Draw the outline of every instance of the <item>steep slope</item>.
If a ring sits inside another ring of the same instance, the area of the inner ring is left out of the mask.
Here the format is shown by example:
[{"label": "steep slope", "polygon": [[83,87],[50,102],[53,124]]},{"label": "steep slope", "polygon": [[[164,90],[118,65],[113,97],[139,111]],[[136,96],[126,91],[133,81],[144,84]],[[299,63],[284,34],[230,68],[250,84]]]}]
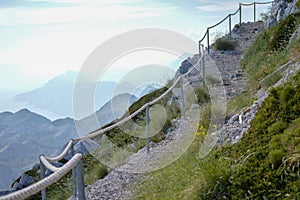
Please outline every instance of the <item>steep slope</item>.
[{"label": "steep slope", "polygon": [[[173,169],[174,165],[169,166],[149,174],[138,174],[137,172],[148,167],[148,165],[160,165],[155,163],[169,158],[163,157],[164,153],[171,155],[175,153],[176,143],[183,143],[182,137],[191,137],[185,132],[187,127],[191,127],[199,122],[198,119],[194,122],[188,115],[185,119],[181,118],[173,120],[173,126],[168,131],[166,139],[158,143],[152,143],[150,156],[146,154],[146,148],[141,149],[137,153],[132,155],[126,164],[114,170],[107,176],[103,179],[96,182],[86,188],[86,195],[88,199],[147,199],[174,199],[176,195],[183,196],[182,191],[173,191],[169,196],[164,194],[164,189],[176,190],[176,188],[171,188],[173,184],[179,187],[187,188],[191,183],[186,174],[186,180],[169,180],[177,176],[183,178],[183,177],[177,174],[180,169],[174,169],[174,171],[167,171]],[[232,98],[245,89],[245,79],[244,74],[240,74],[239,81],[244,83],[236,85],[234,81],[238,81],[233,76],[241,69],[239,63],[242,54],[255,38],[262,29],[263,24],[260,22],[256,23],[247,23],[243,24],[243,28],[233,34],[239,44],[239,49],[234,52],[227,52],[213,51],[212,57],[220,71],[224,81],[227,77],[231,83],[226,85],[225,89]],[[184,73],[193,66],[189,63],[195,63],[200,56],[196,55],[188,60],[183,61],[177,73]],[[197,150],[198,144],[193,143],[188,151],[181,157],[187,157],[192,159],[186,155],[194,156],[193,161],[197,160]],[[195,72],[187,78],[193,86],[199,85],[199,73]],[[185,166],[175,166],[175,167],[185,168],[182,170],[193,171],[187,168],[197,164],[193,163],[187,164],[180,161],[185,158],[179,158],[179,162]],[[236,89],[237,93],[235,94],[230,93],[231,89]],[[162,176],[163,173],[170,174],[169,178]],[[195,178],[196,174],[191,172],[188,174]],[[151,189],[147,188],[149,182],[151,185]],[[247,39],[251,34],[251,40]],[[171,148],[173,152],[167,150]],[[207,69],[211,66],[206,65]],[[169,184],[171,187],[164,186]]]},{"label": "steep slope", "polygon": [[[299,56],[300,42],[299,31],[295,31],[299,25],[299,16],[295,14],[278,23],[276,27],[264,30],[246,52],[242,61],[243,74],[251,84],[247,85],[246,92],[237,93],[233,100],[237,109],[236,115],[229,119],[220,131],[225,131],[226,137],[220,139],[220,148],[217,148],[204,158],[199,159],[199,147],[196,141],[186,154],[172,165],[165,169],[148,175],[143,183],[138,183],[135,188],[136,192],[132,199],[234,199],[300,199],[299,187],[300,183],[299,172],[299,115],[299,75],[300,64]],[[276,16],[283,16],[286,8],[278,5],[293,5],[297,1],[276,1],[274,5],[276,9]],[[269,45],[275,40],[282,47],[274,51]],[[219,61],[219,67],[232,67]],[[237,104],[236,100],[243,100],[242,104]],[[227,139],[223,144],[222,139]],[[279,38],[277,34],[284,36]],[[272,90],[273,86],[278,88]],[[246,93],[246,98],[242,97]],[[231,142],[236,143],[231,146]],[[227,52],[219,52],[225,54]]]}]

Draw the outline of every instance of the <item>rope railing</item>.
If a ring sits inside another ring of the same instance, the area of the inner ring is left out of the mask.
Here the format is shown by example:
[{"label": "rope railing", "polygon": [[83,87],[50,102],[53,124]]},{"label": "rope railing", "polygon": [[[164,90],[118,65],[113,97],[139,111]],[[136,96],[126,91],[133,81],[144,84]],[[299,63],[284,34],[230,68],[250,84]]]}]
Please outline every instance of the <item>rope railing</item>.
[{"label": "rope railing", "polygon": [[43,156],[45,160],[47,160],[49,162],[55,162],[63,159],[69,151],[71,148],[73,144],[73,140],[70,140],[65,148],[61,153],[61,154],[53,158],[49,157]]},{"label": "rope railing", "polygon": [[42,155],[41,157],[40,155],[40,160],[45,167],[53,172],[55,172],[59,170],[60,168],[54,166],[48,161],[46,157]]},{"label": "rope railing", "polygon": [[260,2],[246,3],[240,3],[241,5],[246,6],[251,6],[255,4],[261,4],[261,5],[273,3],[275,1],[270,1],[266,2]]},{"label": "rope railing", "polygon": [[33,195],[44,189],[60,179],[64,176],[79,163],[82,162],[82,157],[84,156],[80,153],[77,153],[64,165],[55,172],[43,179],[25,188],[12,193],[5,196],[0,196],[0,200],[19,200],[24,199]]},{"label": "rope railing", "polygon": [[254,23],[256,20],[256,6],[257,4],[264,5],[269,4],[275,2],[273,1],[269,1],[267,2],[262,2],[244,3],[239,3],[239,8],[233,13],[228,14],[226,17],[214,25],[207,27],[206,31],[202,38],[199,41],[199,46],[200,46],[204,39],[207,38],[207,50],[209,54],[210,52],[210,29],[214,28],[218,26],[228,19],[229,19],[229,36],[231,39],[232,33],[232,21],[231,17],[237,15],[235,14],[239,13],[239,24],[241,28],[242,22],[242,6],[253,6],[254,8]]},{"label": "rope railing", "polygon": [[[108,127],[92,132],[91,133],[79,138],[73,139],[75,143],[79,142],[99,136],[125,123],[140,113],[148,107],[155,104],[161,100],[162,99],[175,88],[181,79],[183,77],[189,74],[198,67],[201,63],[202,59],[204,59],[204,53],[203,55],[204,49],[203,47],[201,53],[197,63],[190,69],[185,74],[181,74],[175,81],[168,89],[167,91],[166,91],[161,95],[157,98],[145,104],[137,110],[125,118]],[[204,74],[201,75],[204,76]]]},{"label": "rope railing", "polygon": [[[27,198],[41,191],[42,199],[46,200],[46,187],[61,179],[65,175],[72,170],[73,187],[74,197],[83,200],[85,199],[84,191],[83,168],[83,155],[80,153],[74,154],[74,144],[99,136],[127,122],[134,117],[146,109],[146,141],[147,153],[150,154],[149,137],[149,107],[159,102],[175,88],[180,82],[181,96],[181,106],[182,116],[185,117],[184,88],[183,78],[199,67],[200,77],[204,88],[205,86],[205,71],[204,48],[202,42],[207,36],[207,51],[209,54],[209,30],[221,24],[229,18],[229,24],[230,38],[231,36],[231,17],[240,12],[240,26],[241,24],[242,6],[250,6],[254,5],[254,20],[255,22],[256,8],[255,9],[256,4],[266,4],[273,3],[273,1],[268,2],[255,2],[250,4],[240,3],[237,11],[228,15],[222,20],[216,24],[207,28],[207,30],[203,37],[199,41],[199,58],[196,64],[184,74],[179,75],[170,87],[161,95],[157,98],[145,104],[125,118],[103,129],[97,130],[86,135],[85,136],[70,140],[66,146],[58,156],[52,158],[41,155],[40,158],[40,178],[41,180],[23,189],[4,196],[0,196],[0,200],[15,200]],[[54,166],[51,162],[56,162],[62,160],[71,150],[71,159],[61,167]],[[53,173],[46,177],[45,173],[47,169],[53,172]]]}]

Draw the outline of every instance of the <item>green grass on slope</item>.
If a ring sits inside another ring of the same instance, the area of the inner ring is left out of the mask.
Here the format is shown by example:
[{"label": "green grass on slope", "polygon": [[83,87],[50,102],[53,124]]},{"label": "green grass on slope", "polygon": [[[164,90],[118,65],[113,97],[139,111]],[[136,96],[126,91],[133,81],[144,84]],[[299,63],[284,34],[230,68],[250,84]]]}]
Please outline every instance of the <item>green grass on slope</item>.
[{"label": "green grass on slope", "polygon": [[[104,154],[104,157],[100,157],[103,155],[97,155],[98,157],[91,155],[86,155],[84,158],[84,174],[85,184],[90,184],[99,179],[103,178],[108,172],[108,168],[98,160],[100,159],[106,161],[106,157],[112,163],[116,162],[119,166],[128,155],[124,155],[117,152],[111,151],[110,147],[102,148],[105,144],[105,142],[101,143],[101,137],[96,137],[95,140],[101,144],[99,149],[94,152],[94,155],[98,153],[100,154]],[[141,134],[145,134],[145,112],[142,112],[133,118],[133,122],[140,127],[138,127],[130,132],[130,135],[123,130],[126,129],[126,123],[123,127],[118,127],[106,133],[107,138],[115,145],[130,152],[135,152],[145,146],[145,138],[135,137],[134,132],[139,136]],[[163,127],[159,133],[149,138],[152,141],[157,142],[163,139],[167,130],[171,125],[171,120],[180,116],[181,114],[179,104],[175,102],[169,105],[167,102],[171,97],[171,93],[161,100],[158,104],[164,108],[166,112],[167,118],[164,122]],[[67,199],[73,194],[72,185],[71,173],[69,173],[56,183],[53,184],[47,188],[47,199]],[[124,117],[128,116],[128,114],[134,112],[146,103],[153,100],[165,92],[168,88],[164,87],[144,96],[132,105],[129,109],[129,113],[125,114]],[[194,91],[197,97],[198,103],[201,105],[209,101],[209,97],[208,92],[200,88],[195,88]],[[160,116],[152,112],[152,124],[159,123],[160,121]],[[39,180],[39,175],[36,170],[27,171],[27,174],[32,175],[37,180]],[[40,193],[29,198],[30,199],[41,199]],[[133,149],[128,147],[131,143],[135,148]],[[113,124],[114,122],[103,127],[104,128]],[[188,95],[186,99],[188,103]],[[150,109],[150,116],[151,114],[151,107]],[[151,133],[151,126],[150,131]]]},{"label": "green grass on slope", "polygon": [[[71,172],[70,172],[60,180],[57,182],[46,188],[47,199],[55,200],[56,199],[62,200],[67,199],[71,196],[73,195],[73,190]],[[88,155],[84,156],[84,178],[85,184],[90,184],[99,179],[105,176],[108,172],[105,166],[102,164],[96,159],[91,155]],[[37,180],[39,180],[39,173],[35,170],[31,170],[25,173],[31,176]],[[28,198],[26,199],[31,200],[37,200],[41,199],[41,194],[39,191],[39,193]]]},{"label": "green grass on slope", "polygon": [[[243,199],[247,198],[260,199],[296,199],[300,198],[300,173],[299,169],[300,153],[300,87],[300,74],[299,72],[292,82],[271,91],[271,95],[263,104],[252,123],[248,133],[244,135],[240,142],[235,145],[225,148],[218,153],[221,157],[225,157],[231,163],[227,166],[231,174],[228,183],[223,190],[228,192],[223,195],[229,199]],[[208,197],[214,197],[213,195]]]},{"label": "green grass on slope", "polygon": [[292,82],[271,91],[271,95],[263,104],[252,123],[250,130],[237,144],[212,151],[207,157],[199,160],[199,142],[195,141],[188,151],[179,159],[169,166],[161,170],[148,174],[146,179],[136,190],[134,199],[248,199],[300,199],[300,171],[299,167],[300,157],[300,74],[299,72]]},{"label": "green grass on slope", "polygon": [[247,77],[254,90],[260,87],[258,82],[268,75],[275,71],[277,68],[291,59],[291,55],[288,54],[289,50],[287,47],[293,32],[298,28],[300,21],[300,14],[296,13],[289,16],[284,20],[279,23],[278,25],[267,30],[263,30],[253,44],[247,51],[241,61],[241,65],[246,71]]},{"label": "green grass on slope", "polygon": [[[258,89],[262,88],[267,88],[271,86],[281,78],[281,71],[276,72],[280,66],[286,63],[290,60],[295,60],[300,61],[300,40],[298,36],[290,45],[289,43],[293,32],[299,27],[300,21],[300,13],[296,13],[291,15],[279,23],[278,25],[267,30],[263,30],[258,36],[256,40],[249,48],[244,55],[240,63],[241,67],[245,70],[248,81],[248,85],[246,88],[246,93],[239,94],[234,100],[229,102],[229,112],[237,112],[242,108],[250,105]],[[271,75],[261,83],[259,82],[269,75]]]},{"label": "green grass on slope", "polygon": [[[133,199],[260,199],[300,199],[300,172],[299,168],[300,158],[300,73],[298,73],[291,82],[272,90],[269,97],[260,108],[248,132],[237,144],[216,149],[203,159],[199,159],[198,151],[201,144],[195,140],[192,146],[176,161],[164,169],[148,174],[146,180],[136,188]],[[275,71],[283,64],[292,59],[299,61],[300,49],[300,37],[297,38],[289,44],[291,33],[299,24],[299,14],[295,14],[282,21],[279,25],[268,30],[264,30],[246,53],[241,63],[246,72],[249,83],[247,93],[240,94],[234,101],[230,102],[231,110],[238,110],[246,106],[256,98],[254,94],[259,88],[272,85],[281,78],[282,74],[271,75],[265,86],[258,82]],[[199,124],[208,124],[203,122]]]}]

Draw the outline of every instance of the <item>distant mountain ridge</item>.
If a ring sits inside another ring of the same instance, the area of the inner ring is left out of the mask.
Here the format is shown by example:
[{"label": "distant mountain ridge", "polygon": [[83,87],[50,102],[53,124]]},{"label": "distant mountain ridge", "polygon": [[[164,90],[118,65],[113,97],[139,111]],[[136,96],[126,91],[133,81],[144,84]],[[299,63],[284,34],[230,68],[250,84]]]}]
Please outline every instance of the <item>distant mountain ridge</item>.
[{"label": "distant mountain ridge", "polygon": [[32,112],[27,109],[23,109],[15,113],[7,112],[0,113],[0,179],[4,181],[0,181],[0,190],[4,190],[8,189],[8,185],[20,175],[24,171],[31,169],[38,160],[39,155],[44,154],[48,156],[57,155],[65,144],[71,139],[79,137],[77,130],[79,127],[80,132],[86,134],[99,128],[108,123],[109,123],[125,114],[129,106],[138,99],[133,95],[125,93],[126,94],[119,94],[107,102],[96,113],[97,123],[94,123],[93,119],[93,115],[89,116],[78,121],[75,121],[71,118],[57,119],[59,120],[52,121],[38,114]]},{"label": "distant mountain ridge", "polygon": [[[17,101],[26,102],[38,108],[51,111],[57,115],[64,117],[70,117],[73,115],[72,110],[72,104],[74,85],[76,81],[77,76],[77,72],[69,71],[64,74],[56,76],[41,87],[28,92],[14,96]],[[96,108],[101,107],[106,102],[111,99],[114,89],[118,84],[112,81],[103,81],[98,83],[96,91],[95,90]],[[95,85],[92,83],[87,84],[91,87]]]},{"label": "distant mountain ridge", "polygon": [[[15,98],[18,101],[22,102],[26,102],[35,107],[40,109],[47,110],[59,116],[64,117],[73,117],[73,93],[75,84],[77,77],[77,72],[69,71],[64,74],[59,75],[53,78],[41,87],[28,92],[16,95]],[[162,87],[161,85],[152,83],[145,85],[140,88],[136,89],[133,85],[127,82],[118,83],[113,81],[101,81],[96,84],[91,82],[87,79],[84,84],[89,88],[92,87],[96,87],[95,94],[95,108],[100,108],[107,102],[115,96],[125,93],[130,93],[138,98],[147,94],[158,88]],[[80,98],[86,98],[84,94]]]},{"label": "distant mountain ridge", "polygon": [[74,121],[69,118],[58,120],[60,121],[52,121],[42,116],[25,109],[24,109],[14,113],[6,112],[0,114],[0,174],[1,180],[0,189],[4,189],[19,175],[21,171],[27,170],[34,165],[32,164],[38,161],[37,159],[40,154],[55,155],[64,143],[70,139],[76,137],[76,131]]}]

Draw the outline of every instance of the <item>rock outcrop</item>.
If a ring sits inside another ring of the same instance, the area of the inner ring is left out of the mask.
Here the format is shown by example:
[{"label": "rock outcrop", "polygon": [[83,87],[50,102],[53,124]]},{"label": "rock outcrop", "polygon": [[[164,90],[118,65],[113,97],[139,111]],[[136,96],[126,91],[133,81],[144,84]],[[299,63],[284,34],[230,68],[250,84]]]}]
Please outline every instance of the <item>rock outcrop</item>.
[{"label": "rock outcrop", "polygon": [[268,28],[269,28],[276,25],[278,22],[284,19],[289,15],[292,13],[299,11],[299,8],[295,5],[297,1],[298,0],[287,1],[289,0],[276,0],[271,8],[270,15],[266,21],[265,22],[265,27]]}]

